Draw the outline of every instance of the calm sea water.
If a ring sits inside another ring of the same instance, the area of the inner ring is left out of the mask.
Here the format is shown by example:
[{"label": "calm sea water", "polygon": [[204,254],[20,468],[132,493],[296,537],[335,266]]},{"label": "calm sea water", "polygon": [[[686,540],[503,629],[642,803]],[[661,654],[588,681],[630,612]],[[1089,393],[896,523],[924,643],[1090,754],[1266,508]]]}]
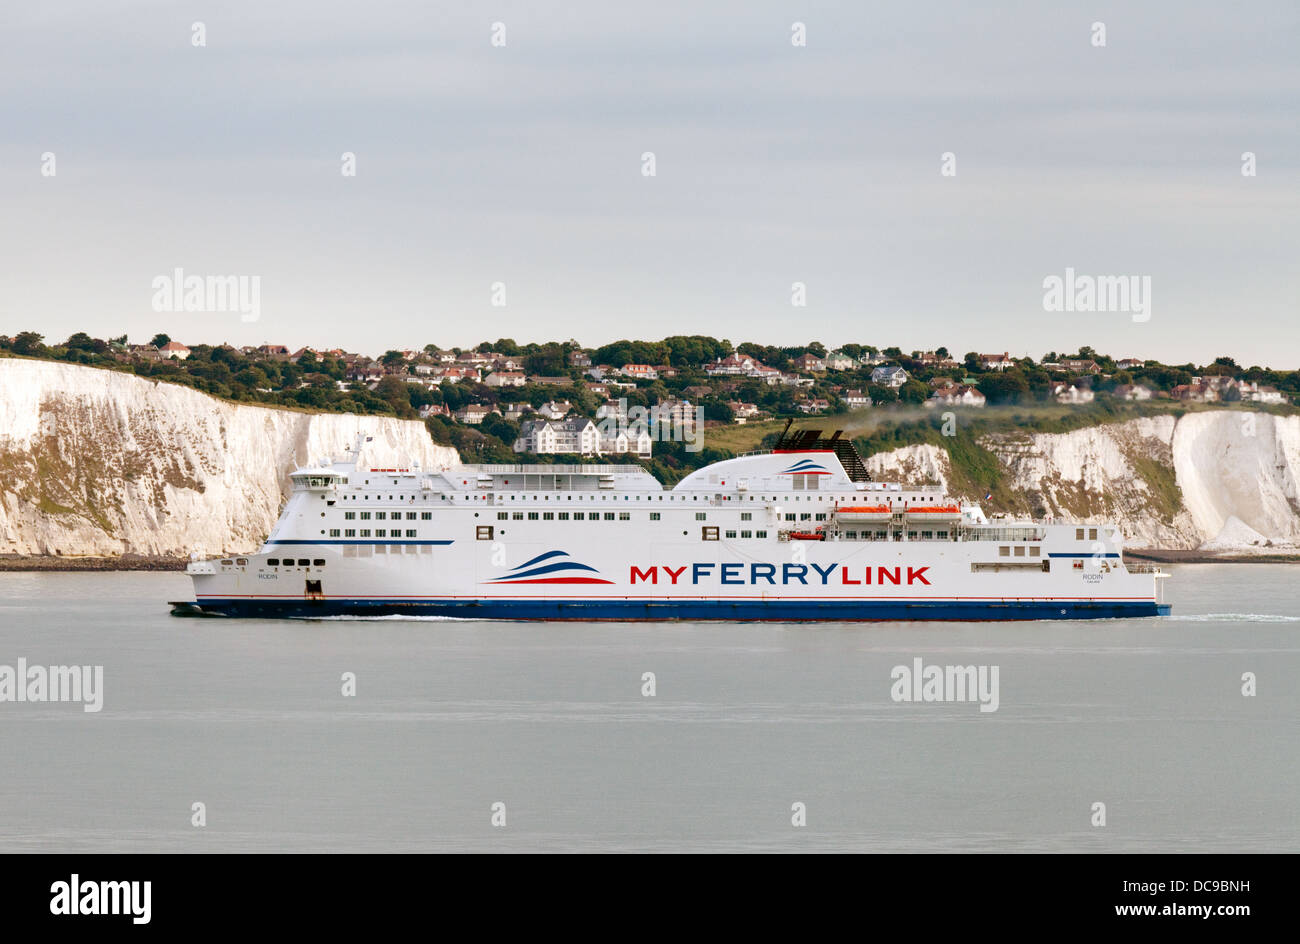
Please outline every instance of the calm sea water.
[{"label": "calm sea water", "polygon": [[[1008,624],[532,624],[391,620],[278,623],[170,618],[166,600],[191,598],[187,579],[177,574],[0,574],[0,664],[103,664],[104,707],[93,715],[72,704],[0,704],[0,851],[552,850],[1203,851],[1300,850],[1300,570],[1282,565],[1182,565],[1165,585],[1176,614],[1168,619]],[[1001,707],[984,714],[973,704],[897,704],[890,699],[891,669],[921,657],[927,664],[998,665]],[[1243,698],[1241,676],[1256,673],[1259,694]],[[356,697],[341,695],[344,672],[357,675]],[[190,825],[195,802],[206,804],[207,826]],[[1096,802],[1106,804],[1106,827],[1089,825]],[[806,804],[806,827],[790,824],[795,802]],[[645,672],[655,673],[656,697],[641,695]],[[490,822],[497,802],[505,804],[506,827]]]}]

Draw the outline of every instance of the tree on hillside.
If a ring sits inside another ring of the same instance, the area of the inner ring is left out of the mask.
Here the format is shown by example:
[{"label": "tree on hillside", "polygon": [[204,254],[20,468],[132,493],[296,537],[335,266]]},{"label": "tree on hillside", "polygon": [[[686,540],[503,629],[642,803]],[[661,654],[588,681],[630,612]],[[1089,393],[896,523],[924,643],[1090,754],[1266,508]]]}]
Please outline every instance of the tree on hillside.
[{"label": "tree on hillside", "polygon": [[703,408],[705,421],[718,421],[724,423],[730,423],[734,421],[734,414],[730,406],[724,401],[711,399],[702,401],[699,405]]},{"label": "tree on hillside", "polygon": [[379,381],[373,393],[379,398],[390,405],[395,413],[399,416],[408,416],[414,412],[411,403],[409,391],[412,385],[408,384],[398,377],[394,376],[387,376]]},{"label": "tree on hillside", "polygon": [[158,333],[151,339],[150,344],[159,349],[171,342],[170,336],[164,333]]},{"label": "tree on hillside", "polygon": [[524,364],[526,372],[533,375],[554,376],[566,375],[568,368],[564,347],[554,342],[547,342],[534,352],[524,356]]},{"label": "tree on hillside", "polygon": [[898,389],[898,397],[900,401],[915,404],[921,404],[927,399],[930,393],[928,385],[914,379],[909,379]]},{"label": "tree on hillside", "polygon": [[102,353],[107,350],[107,345],[104,341],[93,338],[84,332],[76,332],[64,342],[64,346],[70,350],[77,350],[95,353]]},{"label": "tree on hillside", "polygon": [[1010,369],[1005,371],[988,373],[980,379],[976,386],[990,404],[1016,403],[1027,397],[1030,389],[1029,384],[1023,373],[1017,369]]},{"label": "tree on hillside", "polygon": [[11,349],[16,354],[31,356],[38,356],[46,353],[46,349],[43,343],[43,335],[30,331],[22,331],[14,337]]}]

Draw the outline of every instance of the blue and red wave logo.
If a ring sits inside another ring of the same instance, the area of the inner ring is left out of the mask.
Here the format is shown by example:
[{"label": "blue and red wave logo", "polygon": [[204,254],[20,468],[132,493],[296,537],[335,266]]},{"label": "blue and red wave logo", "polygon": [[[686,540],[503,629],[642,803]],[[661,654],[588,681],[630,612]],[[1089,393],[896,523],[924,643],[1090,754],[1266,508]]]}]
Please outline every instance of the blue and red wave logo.
[{"label": "blue and red wave logo", "polygon": [[613,581],[602,578],[596,568],[572,560],[567,552],[556,550],[539,555],[511,569],[508,574],[486,582],[497,584],[612,584]]},{"label": "blue and red wave logo", "polygon": [[831,474],[830,471],[823,466],[809,459],[804,458],[796,462],[778,474]]}]

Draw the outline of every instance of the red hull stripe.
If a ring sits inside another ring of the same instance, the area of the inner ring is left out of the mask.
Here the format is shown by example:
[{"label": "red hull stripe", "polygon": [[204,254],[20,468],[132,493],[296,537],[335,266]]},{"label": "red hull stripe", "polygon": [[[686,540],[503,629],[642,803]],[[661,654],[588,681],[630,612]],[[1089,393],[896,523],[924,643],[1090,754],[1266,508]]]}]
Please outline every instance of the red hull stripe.
[{"label": "red hull stripe", "polygon": [[515,580],[498,580],[490,582],[494,585],[517,584],[612,584],[612,581],[598,578],[580,577],[554,577],[552,578],[539,578]]}]

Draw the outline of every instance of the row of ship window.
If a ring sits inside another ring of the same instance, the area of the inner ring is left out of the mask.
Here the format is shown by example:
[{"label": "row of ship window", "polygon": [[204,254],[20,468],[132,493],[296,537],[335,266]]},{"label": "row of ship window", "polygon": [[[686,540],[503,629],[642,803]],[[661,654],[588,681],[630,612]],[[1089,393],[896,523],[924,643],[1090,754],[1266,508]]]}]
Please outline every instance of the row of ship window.
[{"label": "row of ship window", "polygon": [[[720,496],[725,501],[772,501],[843,502],[863,499],[863,495],[851,496],[796,496],[785,494],[766,496],[747,495],[742,497]],[[635,495],[624,494],[620,497],[624,501],[678,501],[708,501],[714,499],[714,495],[703,493],[688,495],[659,494]],[[495,501],[529,501],[529,495],[487,493],[460,494],[460,499],[478,501],[490,497]],[[556,495],[554,501],[619,501],[620,495]],[[917,496],[886,495],[880,498],[884,502],[933,500],[930,496]],[[396,496],[389,494],[386,500],[411,501],[429,501],[431,496],[403,495]],[[370,501],[372,496],[342,495],[341,501]],[[456,495],[438,494],[437,499],[443,501],[455,501]],[[551,501],[552,495],[542,494],[540,500]],[[381,495],[376,495],[373,500],[380,501],[385,500]],[[531,495],[531,501],[538,501],[539,495]]]},{"label": "row of ship window", "polygon": [[[387,520],[388,513],[383,511],[372,512],[368,511],[355,512],[347,510],[344,514],[344,520],[356,520],[359,514],[360,520],[371,520],[373,515],[373,520]],[[418,520],[423,520],[427,521],[432,520],[432,512],[405,512],[405,520]],[[392,520],[401,520],[403,512],[392,512]]]},{"label": "row of ship window", "polygon": [[358,537],[376,537],[381,538],[386,537],[399,538],[404,536],[408,538],[417,538],[417,531],[413,529],[406,529],[403,536],[403,529],[374,529],[372,534],[372,529],[360,529],[358,535],[358,529],[343,529],[340,535],[340,529],[329,529],[329,536],[336,538],[341,536],[349,538]]},{"label": "row of ship window", "polygon": [[[891,531],[844,531],[844,539],[848,540],[879,541],[887,541],[891,539]],[[906,531],[906,540],[948,540],[950,533],[946,530],[933,531],[927,530],[920,531]],[[903,531],[892,532],[894,541],[902,541]]]},{"label": "row of ship window", "polygon": [[[631,521],[631,512],[549,512],[497,511],[497,520],[603,520],[610,520]],[[649,512],[649,520],[654,521],[662,520],[660,512]],[[707,512],[696,512],[694,518],[701,521],[707,520]],[[752,513],[740,513],[740,521],[752,521]]]}]

